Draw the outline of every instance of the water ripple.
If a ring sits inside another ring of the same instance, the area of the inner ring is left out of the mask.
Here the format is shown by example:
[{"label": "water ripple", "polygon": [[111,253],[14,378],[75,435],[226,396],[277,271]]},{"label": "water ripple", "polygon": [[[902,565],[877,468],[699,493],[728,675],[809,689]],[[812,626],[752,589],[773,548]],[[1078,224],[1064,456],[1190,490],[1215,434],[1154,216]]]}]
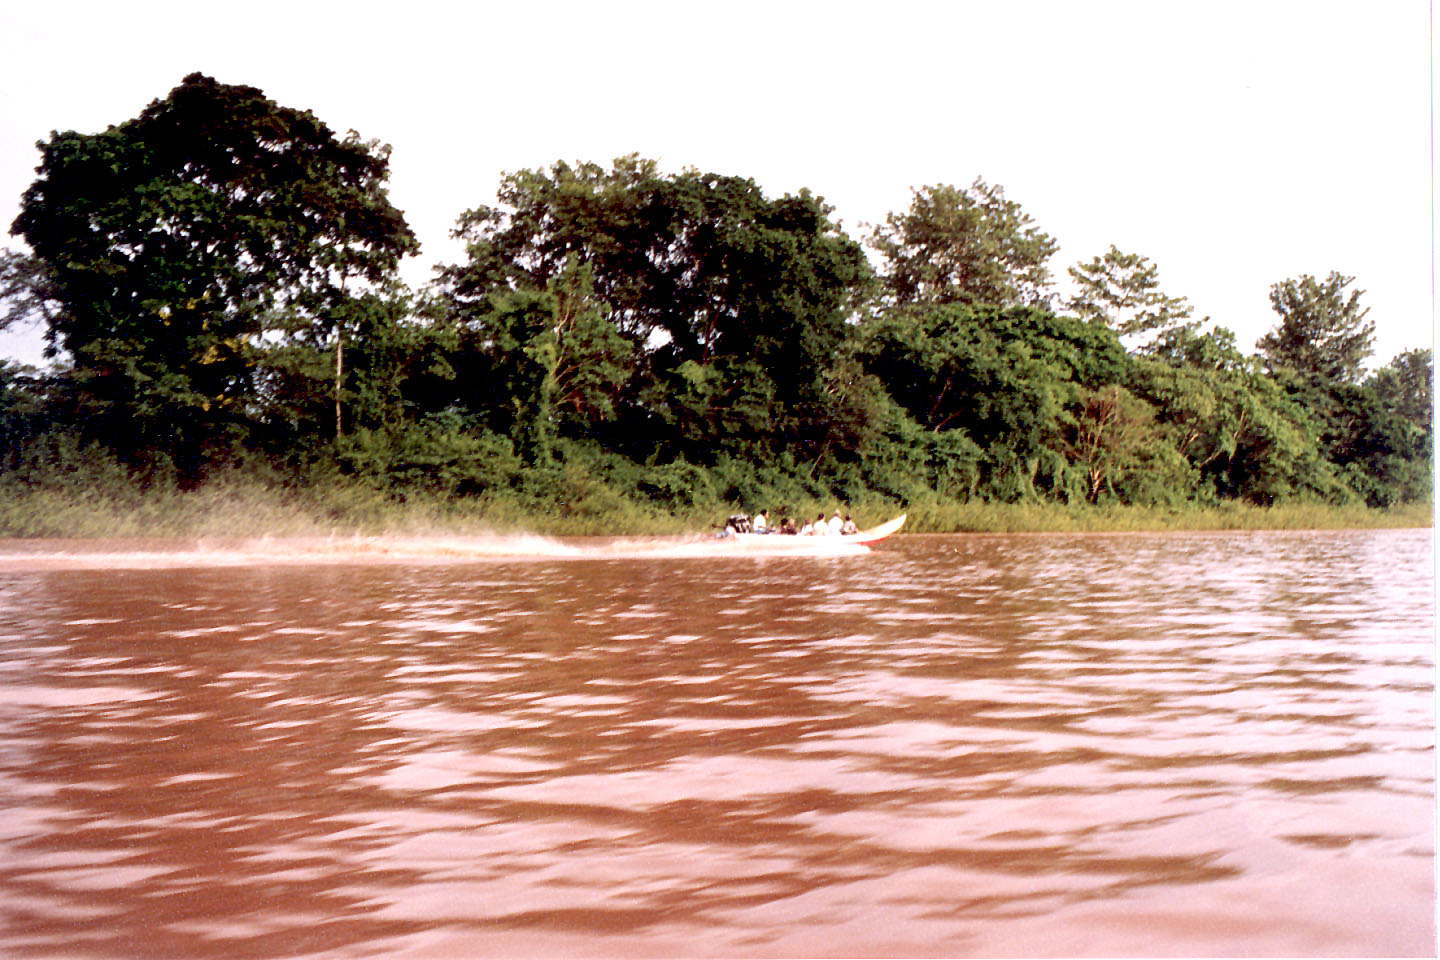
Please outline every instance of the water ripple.
[{"label": "water ripple", "polygon": [[15,956],[453,955],[1402,954],[1433,950],[1434,589],[1429,531],[1367,533],[903,538],[869,554],[825,557],[647,556],[633,545],[473,564],[418,563],[392,544],[381,563],[163,563],[0,570],[0,952]]}]

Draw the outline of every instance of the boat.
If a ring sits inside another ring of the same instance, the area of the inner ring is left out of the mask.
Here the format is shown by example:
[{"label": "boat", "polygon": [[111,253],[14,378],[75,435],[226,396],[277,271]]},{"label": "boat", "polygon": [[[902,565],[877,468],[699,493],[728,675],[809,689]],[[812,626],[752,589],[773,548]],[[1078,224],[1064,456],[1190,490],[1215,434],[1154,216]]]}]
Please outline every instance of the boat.
[{"label": "boat", "polygon": [[747,530],[736,532],[733,527],[728,527],[728,538],[749,545],[782,547],[786,546],[797,547],[847,544],[864,546],[880,542],[898,531],[905,523],[908,514],[902,514],[878,526],[852,534],[809,536],[791,535],[775,533],[754,533]]},{"label": "boat", "polygon": [[844,542],[863,544],[870,544],[879,542],[899,531],[906,521],[907,515],[903,513],[893,519],[868,530],[849,535],[841,535],[835,538]]}]

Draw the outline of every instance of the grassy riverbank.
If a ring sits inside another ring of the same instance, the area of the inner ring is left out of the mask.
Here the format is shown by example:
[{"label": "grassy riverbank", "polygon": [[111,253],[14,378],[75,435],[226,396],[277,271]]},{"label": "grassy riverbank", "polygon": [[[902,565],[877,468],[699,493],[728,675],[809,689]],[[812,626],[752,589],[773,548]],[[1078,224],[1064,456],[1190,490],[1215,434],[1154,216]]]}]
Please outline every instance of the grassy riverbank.
[{"label": "grassy riverbank", "polygon": [[1097,532],[1291,529],[1404,528],[1433,526],[1434,513],[1432,504],[1412,504],[1383,509],[1354,505],[1342,506],[1300,502],[1261,507],[1243,503],[1227,502],[1210,506],[1165,507],[1064,505],[1050,503],[1028,504],[990,504],[980,503],[919,505],[911,511],[910,532]]},{"label": "grassy riverbank", "polygon": [[[82,538],[300,536],[343,534],[435,535],[527,532],[554,535],[664,535],[711,530],[733,509],[724,502],[669,511],[620,496],[600,486],[560,502],[511,493],[498,497],[447,498],[414,493],[401,499],[343,479],[295,486],[238,474],[187,491],[168,485],[86,484],[81,478],[35,485],[0,480],[0,538]],[[1414,504],[1386,509],[1296,502],[1266,507],[1230,502],[1210,506],[1160,507],[1067,505],[1051,503],[963,503],[938,498],[905,505],[881,500],[849,505],[862,527],[883,521],[903,510],[909,512],[908,533],[989,532],[1089,532],[1422,527],[1434,525],[1432,504]],[[801,517],[835,506],[816,502],[791,505]]]}]

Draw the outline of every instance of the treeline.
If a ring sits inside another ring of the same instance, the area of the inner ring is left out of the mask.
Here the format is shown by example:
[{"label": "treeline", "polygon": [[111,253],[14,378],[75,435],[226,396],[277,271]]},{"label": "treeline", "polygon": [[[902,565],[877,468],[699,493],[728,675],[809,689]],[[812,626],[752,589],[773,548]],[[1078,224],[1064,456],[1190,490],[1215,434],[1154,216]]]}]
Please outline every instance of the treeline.
[{"label": "treeline", "polygon": [[746,177],[662,169],[641,157],[519,171],[503,177],[496,204],[465,211],[456,224],[467,253],[419,291],[400,284],[396,266],[418,243],[387,195],[388,147],[333,132],[311,114],[196,74],[135,118],[96,134],[52,134],[12,230],[30,249],[3,254],[3,323],[40,321],[62,366],[48,373],[0,364],[0,482],[31,488],[95,463],[133,483],[197,487],[224,471],[256,470],[281,485],[339,481],[390,498],[479,498],[561,513],[638,507],[663,512],[823,503],[1020,502],[1165,505],[1306,501],[1383,506],[1431,499],[1431,351],[1414,349],[1367,375],[1374,329],[1349,276],[1283,279],[1271,289],[1278,324],[1250,357],[1237,350],[1234,335],[1160,290],[1154,263],[1115,248],[1069,269],[1076,294],[1059,299],[1049,267],[1057,246],[998,185],[929,186],[860,240],[846,234],[810,192],[771,198]]}]

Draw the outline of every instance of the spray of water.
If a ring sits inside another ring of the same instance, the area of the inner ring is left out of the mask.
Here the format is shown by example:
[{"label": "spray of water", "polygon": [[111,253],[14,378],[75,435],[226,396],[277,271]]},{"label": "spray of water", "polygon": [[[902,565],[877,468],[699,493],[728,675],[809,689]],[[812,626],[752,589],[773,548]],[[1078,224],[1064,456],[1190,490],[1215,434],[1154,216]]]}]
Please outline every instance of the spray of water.
[{"label": "spray of water", "polygon": [[527,534],[468,536],[380,536],[268,537],[208,540],[0,541],[0,570],[69,569],[151,569],[236,566],[389,563],[447,563],[492,561],[809,556],[855,556],[870,552],[864,545],[825,538],[787,537],[720,539],[711,537],[581,538],[559,539]]}]

